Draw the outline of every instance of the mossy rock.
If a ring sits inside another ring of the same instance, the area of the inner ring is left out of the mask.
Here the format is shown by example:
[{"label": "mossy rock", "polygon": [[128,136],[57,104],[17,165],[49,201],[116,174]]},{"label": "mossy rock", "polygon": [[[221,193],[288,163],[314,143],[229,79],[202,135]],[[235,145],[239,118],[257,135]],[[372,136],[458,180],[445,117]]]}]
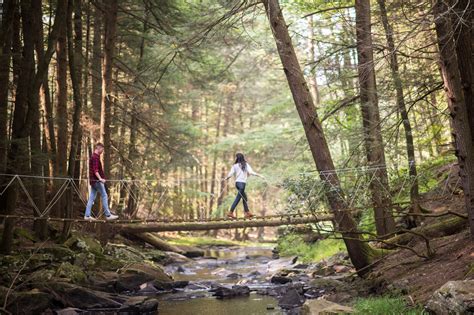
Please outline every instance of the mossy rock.
[{"label": "mossy rock", "polygon": [[74,235],[64,242],[64,245],[73,250],[77,251],[86,252],[90,252],[96,255],[102,254],[103,253],[103,249],[99,242],[91,237],[85,236]]},{"label": "mossy rock", "polygon": [[124,267],[128,262],[109,256],[104,255],[100,255],[96,257],[96,261],[95,268],[104,271],[115,271]]},{"label": "mossy rock", "polygon": [[80,268],[84,269],[88,269],[92,268],[96,265],[97,261],[96,262],[96,257],[93,253],[87,252],[82,252],[84,253],[80,253],[76,254],[74,261],[74,265]]},{"label": "mossy rock", "polygon": [[61,264],[57,270],[57,274],[56,275],[61,278],[66,278],[71,280],[71,282],[76,283],[84,283],[86,280],[86,275],[82,268],[79,267],[75,265],[73,265],[68,262],[65,262]]},{"label": "mossy rock", "polygon": [[136,249],[132,247],[126,245],[120,244],[114,244],[108,243],[104,249],[104,254],[111,256],[115,258],[129,262],[140,262],[146,259],[146,257],[143,253]]},{"label": "mossy rock", "polygon": [[43,254],[45,258],[50,257],[52,261],[67,261],[72,262],[74,259],[76,254],[72,250],[67,247],[60,245],[53,245],[53,246],[41,248],[38,252],[39,254]]},{"label": "mossy rock", "polygon": [[24,261],[25,260],[23,256],[15,255],[0,255],[0,267],[5,267],[14,268],[23,265]]},{"label": "mossy rock", "polygon": [[56,274],[56,270],[47,269],[47,270],[42,269],[36,271],[32,273],[28,276],[28,281],[32,283],[43,283],[49,281],[54,278]]},{"label": "mossy rock", "polygon": [[132,264],[121,270],[120,274],[131,273],[144,274],[148,275],[153,279],[157,281],[166,282],[171,282],[173,281],[172,277],[165,273],[163,269],[159,266],[154,264],[151,262],[146,262],[144,263],[136,263]]},{"label": "mossy rock", "polygon": [[20,238],[29,240],[35,242],[37,241],[37,239],[33,233],[30,230],[22,228],[15,228],[14,233],[15,238]]}]

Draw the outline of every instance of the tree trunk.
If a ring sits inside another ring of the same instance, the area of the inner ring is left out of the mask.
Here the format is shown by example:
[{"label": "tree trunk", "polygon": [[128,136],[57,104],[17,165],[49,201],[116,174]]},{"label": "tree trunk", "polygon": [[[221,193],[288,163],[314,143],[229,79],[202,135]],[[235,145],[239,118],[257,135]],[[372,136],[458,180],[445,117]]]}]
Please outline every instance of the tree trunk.
[{"label": "tree trunk", "polygon": [[112,79],[112,72],[114,55],[114,51],[116,32],[116,27],[118,4],[118,0],[104,0],[105,24],[104,49],[103,71],[102,76],[102,89],[101,112],[101,140],[105,147],[104,155],[104,171],[107,178],[110,178],[111,170],[110,168],[111,164],[110,158],[111,154],[111,144],[110,131],[111,117],[110,115],[113,102],[112,88],[113,84]]},{"label": "tree trunk", "polygon": [[[60,177],[66,177],[67,173],[68,125],[68,93],[67,70],[68,66],[67,53],[67,31],[65,26],[60,29],[59,37],[57,42],[56,53],[56,115],[55,120],[57,123],[57,148],[55,174],[53,175]],[[53,215],[58,217],[64,214],[65,208],[64,208],[66,200],[64,197],[61,197],[53,209]],[[59,181],[55,181],[55,190],[57,191],[63,182]],[[67,11],[62,17],[55,16],[55,19],[60,18],[66,20]]]},{"label": "tree trunk", "polygon": [[449,110],[452,118],[453,134],[460,171],[464,193],[466,210],[469,216],[469,223],[472,237],[474,238],[474,149],[472,145],[472,135],[469,124],[469,115],[464,96],[458,60],[456,56],[456,49],[453,37],[453,29],[448,12],[448,8],[446,4],[443,0],[437,0],[434,7],[435,21],[441,64],[441,69],[448,101]]},{"label": "tree trunk", "polygon": [[[44,164],[43,163],[41,138],[39,102],[38,101],[34,104],[30,102],[29,107],[36,107],[30,135],[31,161],[31,175],[44,176],[43,168]],[[44,178],[32,178],[32,193],[34,202],[41,211],[46,207]],[[42,1],[32,1],[33,29],[35,35],[43,32],[42,21],[42,11],[41,9]],[[34,230],[39,239],[44,240],[48,237],[48,226],[46,220],[34,220]],[[39,51],[37,58],[40,59],[44,58],[44,52],[43,41],[36,41],[35,44],[37,53]],[[35,216],[39,215],[35,212],[33,212]],[[45,79],[41,85],[44,86]],[[40,99],[39,95],[36,100]]]},{"label": "tree trunk", "polygon": [[[217,160],[217,152],[213,152],[213,157],[211,169],[211,178],[210,193],[209,210],[208,217],[210,218],[212,215],[214,203],[216,200],[216,188]],[[218,112],[216,126],[216,130],[215,143],[217,143],[219,138],[222,112],[222,107],[220,103],[218,106]]]},{"label": "tree trunk", "polygon": [[[67,173],[69,178],[74,178],[75,172],[77,155],[80,150],[80,143],[81,127],[80,122],[82,111],[82,38],[81,1],[75,0],[68,0],[68,9],[66,22],[67,24],[67,45],[68,51],[69,71],[72,84],[74,106],[74,110],[72,122],[72,130],[69,155],[68,160],[68,169]],[[72,218],[72,211],[73,198],[72,187],[69,187],[67,202],[69,206],[65,208],[64,218]],[[63,228],[62,237],[65,241],[69,235],[71,226],[71,222],[66,222]],[[72,16],[74,10],[74,27],[73,27]],[[73,38],[73,28],[75,29],[75,38]]]},{"label": "tree trunk", "polygon": [[[56,144],[54,124],[53,113],[53,103],[52,105],[48,81],[48,77],[46,76],[41,86],[40,96],[41,104],[46,119],[46,123],[44,127],[44,131],[46,139],[46,146],[48,155],[49,171],[47,174],[54,177],[56,164]],[[35,27],[36,32],[35,37],[36,40],[35,45],[37,57],[39,59],[43,59],[45,54],[44,49],[44,43],[43,28],[42,27]],[[34,10],[39,10],[36,14],[39,19],[39,23],[42,23],[42,18],[43,14],[41,4]],[[53,181],[50,181],[49,185],[52,185]]]},{"label": "tree trunk", "polygon": [[314,63],[316,60],[316,49],[314,43],[314,25],[313,14],[308,19],[308,28],[309,32],[308,39],[308,55],[310,71],[309,72],[308,79],[313,99],[317,108],[321,102],[320,95],[317,80],[317,72]]},{"label": "tree trunk", "polygon": [[[67,34],[66,27],[62,27],[60,31],[56,49],[57,63],[57,71],[56,82],[57,86],[56,93],[57,98],[56,111],[57,133],[57,172],[55,175],[63,177],[67,174],[67,158],[68,136],[68,116],[67,99],[68,101],[67,74],[68,61],[67,58]],[[62,17],[55,16],[55,18],[62,18],[66,19],[66,14]]]},{"label": "tree trunk", "polygon": [[[203,231],[221,229],[249,228],[254,227],[270,227],[292,225],[307,224],[321,222],[327,222],[333,220],[333,215],[323,215],[316,217],[317,216],[294,217],[290,216],[283,218],[271,218],[247,220],[228,220],[205,222],[162,222],[143,224],[129,224],[117,225],[117,229],[122,232],[135,234],[137,233],[154,232]],[[365,243],[359,242],[365,245],[369,249],[371,248]],[[348,239],[344,241],[352,240],[352,238]]]},{"label": "tree trunk", "polygon": [[393,82],[395,86],[397,103],[404,127],[406,143],[406,149],[407,153],[409,174],[414,180],[410,190],[410,195],[412,204],[415,205],[419,196],[418,180],[416,179],[417,175],[414,145],[412,130],[407,111],[404,98],[404,94],[401,77],[400,77],[397,53],[393,35],[393,29],[389,22],[385,4],[385,0],[378,0],[381,14],[382,22],[385,31],[387,43],[389,49],[391,73]]},{"label": "tree trunk", "polygon": [[455,46],[460,74],[461,83],[463,90],[464,98],[467,109],[470,129],[472,138],[472,145],[474,145],[474,2],[467,0],[461,0],[455,1],[451,0],[451,5],[454,5],[454,10],[455,14],[451,14],[452,20],[452,25],[455,25],[454,32]]},{"label": "tree trunk", "polygon": [[395,223],[391,211],[391,202],[390,198],[387,172],[385,166],[385,158],[383,142],[381,132],[380,117],[378,105],[375,74],[373,58],[373,48],[371,34],[371,25],[370,4],[370,0],[356,0],[355,4],[356,18],[358,65],[361,107],[364,131],[364,138],[367,160],[369,167],[374,167],[373,172],[368,174],[372,178],[369,185],[373,205],[377,235],[382,236],[394,231],[395,227]]},{"label": "tree trunk", "polygon": [[2,5],[3,11],[0,36],[0,172],[5,173],[6,167],[8,144],[8,99],[9,85],[10,67],[13,31],[13,24],[15,9],[17,5],[17,0],[5,0]]},{"label": "tree trunk", "polygon": [[[47,73],[47,69],[54,51],[55,46],[58,38],[60,29],[63,28],[64,19],[55,19],[52,31],[48,40],[48,47],[42,60],[38,60],[36,75],[34,71],[34,31],[32,28],[32,16],[31,3],[25,0],[21,2],[21,8],[24,44],[19,72],[18,83],[15,100],[15,109],[13,114],[12,135],[12,140],[8,157],[8,167],[7,172],[14,174],[22,174],[28,167],[28,140],[36,113],[38,109],[38,96],[41,85]],[[5,219],[3,234],[0,244],[0,252],[5,253],[10,253],[12,244],[14,221],[11,219]],[[7,205],[6,214],[11,214],[14,212],[18,195],[17,185],[11,185],[6,193]],[[65,3],[59,0],[56,11],[56,16],[63,16],[66,11]]]},{"label": "tree trunk", "polygon": [[[331,172],[334,168],[332,158],[313,101],[296,56],[287,27],[277,0],[265,0],[264,3],[266,11],[280,57],[294,101],[297,110],[303,125],[310,149],[317,168],[320,172],[327,171]],[[356,223],[347,211],[346,201],[340,196],[343,196],[339,180],[337,174],[331,173],[326,176],[320,173],[321,180],[330,185],[334,189],[326,189],[325,193],[334,216],[334,220],[337,228],[341,231],[351,260],[357,271],[360,270],[360,274],[364,274],[368,269],[361,269],[367,267],[370,264],[372,251],[369,245],[363,241],[361,236],[358,232]]]},{"label": "tree trunk", "polygon": [[102,0],[97,0],[95,4],[93,12],[93,40],[92,49],[91,72],[91,78],[92,76],[91,85],[91,94],[92,116],[95,122],[100,123],[101,112],[102,92],[102,68],[101,64],[102,56],[102,45],[101,47],[102,39],[102,12],[99,6],[103,5],[102,4]]}]

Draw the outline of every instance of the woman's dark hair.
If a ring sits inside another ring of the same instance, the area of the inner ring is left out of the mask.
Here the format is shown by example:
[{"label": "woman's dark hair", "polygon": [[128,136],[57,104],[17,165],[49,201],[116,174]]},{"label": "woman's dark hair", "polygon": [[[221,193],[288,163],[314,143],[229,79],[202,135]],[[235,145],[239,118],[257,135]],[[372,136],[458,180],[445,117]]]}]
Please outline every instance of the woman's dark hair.
[{"label": "woman's dark hair", "polygon": [[237,153],[236,155],[236,159],[235,163],[238,164],[236,163],[240,164],[240,166],[243,172],[247,171],[246,170],[246,161],[244,155],[241,153]]}]

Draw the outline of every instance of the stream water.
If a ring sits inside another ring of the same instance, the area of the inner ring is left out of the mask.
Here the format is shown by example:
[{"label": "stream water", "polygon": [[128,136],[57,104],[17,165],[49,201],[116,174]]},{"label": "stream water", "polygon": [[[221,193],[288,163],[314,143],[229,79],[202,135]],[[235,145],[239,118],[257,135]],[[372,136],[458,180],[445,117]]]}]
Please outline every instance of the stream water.
[{"label": "stream water", "polygon": [[285,314],[278,306],[278,301],[272,297],[251,292],[250,296],[227,299],[216,299],[209,290],[215,284],[229,286],[240,284],[248,286],[251,290],[255,290],[272,286],[268,278],[279,266],[273,264],[271,248],[253,247],[210,248],[206,253],[205,258],[197,258],[189,263],[168,265],[165,270],[177,280],[185,280],[190,281],[190,285],[183,290],[175,293],[165,294],[158,297],[160,301],[159,308],[159,314],[172,315],[186,315],[190,314],[194,315],[203,314],[207,315],[260,314]]}]

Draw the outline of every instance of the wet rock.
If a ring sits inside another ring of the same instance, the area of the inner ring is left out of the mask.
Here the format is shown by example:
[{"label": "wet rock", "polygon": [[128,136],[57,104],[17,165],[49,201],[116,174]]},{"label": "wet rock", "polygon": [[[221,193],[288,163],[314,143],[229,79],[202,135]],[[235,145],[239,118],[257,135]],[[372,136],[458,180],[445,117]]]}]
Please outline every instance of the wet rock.
[{"label": "wet rock", "polygon": [[287,277],[281,276],[273,276],[271,279],[271,283],[278,284],[284,284],[292,282],[292,279]]},{"label": "wet rock", "polygon": [[314,299],[318,298],[322,296],[326,293],[326,290],[322,288],[319,288],[311,287],[304,290],[304,296],[309,299]]},{"label": "wet rock", "polygon": [[295,269],[306,269],[310,266],[307,264],[298,264],[293,267]]},{"label": "wet rock", "polygon": [[141,285],[145,283],[153,281],[154,285],[163,284],[172,282],[172,278],[168,275],[160,268],[157,266],[153,266],[146,264],[140,264],[136,263],[122,270],[122,272],[118,277],[115,284],[115,288],[117,292],[134,291],[138,291]]},{"label": "wet rock", "polygon": [[166,265],[173,264],[187,263],[192,261],[191,259],[181,254],[176,253],[172,252],[165,252],[166,256],[161,262],[160,260],[160,264]]},{"label": "wet rock", "polygon": [[247,296],[251,293],[249,287],[245,286],[236,285],[231,288],[223,287],[222,286],[217,288],[213,290],[214,295],[218,298],[231,298],[239,296]]},{"label": "wet rock", "polygon": [[163,297],[163,300],[176,301],[186,301],[191,299],[208,297],[210,295],[206,292],[205,292],[199,291],[201,292],[180,292],[172,294],[166,295],[168,296]]},{"label": "wet rock", "polygon": [[322,299],[318,300],[309,300],[305,302],[302,308],[301,313],[303,315],[323,315],[342,314],[353,313],[354,311],[352,308],[338,304]]},{"label": "wet rock", "polygon": [[156,294],[160,292],[155,286],[152,282],[147,282],[149,283],[145,283],[139,286],[139,290],[137,291],[136,292],[137,295],[152,295]]},{"label": "wet rock", "polygon": [[272,259],[278,259],[280,258],[279,254],[279,250],[277,248],[273,248],[272,251]]},{"label": "wet rock", "polygon": [[205,253],[204,250],[200,249],[196,247],[190,246],[182,245],[177,247],[183,251],[183,255],[186,257],[190,258],[203,257]]},{"label": "wet rock", "polygon": [[213,275],[224,276],[227,274],[228,274],[228,270],[225,268],[219,268],[213,271],[212,272]]},{"label": "wet rock", "polygon": [[67,308],[59,310],[56,310],[55,313],[57,315],[77,315],[83,313],[83,311],[81,309],[70,307]]},{"label": "wet rock", "polygon": [[250,273],[246,276],[251,277],[257,277],[262,275],[263,274],[258,271],[254,271]]},{"label": "wet rock", "polygon": [[446,283],[440,288],[434,292],[427,304],[427,309],[437,314],[470,314],[474,313],[474,280],[465,280],[463,281],[450,281]]},{"label": "wet rock", "polygon": [[304,304],[305,300],[304,296],[300,295],[300,294],[295,288],[288,290],[284,296],[280,298],[278,304],[281,308],[288,309],[299,307]]},{"label": "wet rock", "polygon": [[189,281],[181,281],[167,282],[169,283],[157,281],[152,283],[157,290],[164,291],[168,291],[177,289],[181,289],[186,287],[189,285]]},{"label": "wet rock", "polygon": [[182,273],[186,272],[185,268],[181,266],[179,266],[176,270],[177,272]]},{"label": "wet rock", "polygon": [[276,286],[268,287],[257,291],[258,294],[265,295],[274,296],[272,297],[280,298],[285,295],[288,291],[293,289],[297,291],[300,295],[303,295],[303,284],[299,283],[290,283],[288,284]]},{"label": "wet rock", "polygon": [[186,290],[196,291],[199,290],[206,290],[210,289],[210,287],[202,284],[197,284],[193,283],[186,286]]},{"label": "wet rock", "polygon": [[275,273],[281,270],[289,267],[295,263],[299,257],[295,256],[293,257],[287,257],[274,260],[270,261],[267,265],[267,271],[271,273]]},{"label": "wet rock", "polygon": [[58,282],[56,283],[46,283],[40,290],[48,293],[52,296],[61,304],[65,307],[75,307],[81,309],[90,309],[113,308],[120,308],[125,299],[102,292],[89,289],[71,284]]},{"label": "wet rock", "polygon": [[118,312],[121,313],[126,313],[126,312],[134,314],[153,314],[157,312],[159,303],[157,299],[140,296],[136,296],[128,299],[123,305]]},{"label": "wet rock", "polygon": [[[36,289],[26,292],[18,292],[10,293],[10,295],[7,302],[6,309],[13,314],[40,314],[50,307],[52,303],[50,295],[46,293],[40,291]],[[4,298],[8,289],[2,287],[0,290],[0,302],[3,307]]]},{"label": "wet rock", "polygon": [[126,272],[128,273],[121,274],[115,282],[114,288],[116,292],[120,293],[125,292],[135,292],[141,289],[141,285],[154,280],[153,276],[143,273],[134,273]]},{"label": "wet rock", "polygon": [[242,275],[237,273],[230,273],[232,274],[228,274],[226,277],[226,278],[231,279],[237,279],[242,277]]}]

